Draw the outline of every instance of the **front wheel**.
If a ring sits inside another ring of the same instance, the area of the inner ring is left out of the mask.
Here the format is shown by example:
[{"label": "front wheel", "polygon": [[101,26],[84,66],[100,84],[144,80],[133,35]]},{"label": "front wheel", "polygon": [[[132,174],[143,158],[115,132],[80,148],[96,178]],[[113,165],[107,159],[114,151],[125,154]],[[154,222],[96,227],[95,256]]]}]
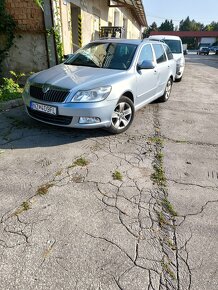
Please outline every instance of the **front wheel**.
[{"label": "front wheel", "polygon": [[122,96],[119,100],[113,112],[111,122],[111,126],[107,129],[110,133],[117,134],[121,133],[127,130],[131,124],[134,118],[134,115],[135,111],[133,102],[127,97],[126,96]]},{"label": "front wheel", "polygon": [[172,84],[173,82],[171,78],[169,78],[166,85],[164,94],[158,99],[162,102],[166,102],[169,98],[171,93],[172,88]]}]

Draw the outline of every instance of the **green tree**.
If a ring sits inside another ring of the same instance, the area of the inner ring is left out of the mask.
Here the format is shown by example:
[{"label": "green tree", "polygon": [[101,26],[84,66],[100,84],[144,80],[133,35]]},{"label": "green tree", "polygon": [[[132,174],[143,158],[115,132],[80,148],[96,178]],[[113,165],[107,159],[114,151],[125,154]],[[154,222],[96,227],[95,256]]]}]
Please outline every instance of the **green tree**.
[{"label": "green tree", "polygon": [[212,21],[214,22],[212,22],[209,24],[205,26],[205,30],[208,31],[218,31],[218,22]]},{"label": "green tree", "polygon": [[158,29],[160,31],[174,31],[174,26],[172,20],[168,21],[170,20],[166,20],[162,23],[161,24]]},{"label": "green tree", "polygon": [[179,29],[181,31],[200,31],[205,29],[204,25],[202,23],[198,22],[197,22],[193,19],[194,20],[190,20],[189,15],[185,20],[181,20],[180,22]]},{"label": "green tree", "polygon": [[151,31],[158,31],[158,28],[156,22],[153,22],[152,24],[145,29],[143,33],[143,37],[145,38],[150,36]]}]

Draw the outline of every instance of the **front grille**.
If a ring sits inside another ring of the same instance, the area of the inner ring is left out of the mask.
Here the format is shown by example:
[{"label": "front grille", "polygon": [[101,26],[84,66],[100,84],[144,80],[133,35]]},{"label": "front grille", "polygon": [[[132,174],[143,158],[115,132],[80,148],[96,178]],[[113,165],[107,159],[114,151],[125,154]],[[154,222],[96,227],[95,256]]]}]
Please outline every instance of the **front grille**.
[{"label": "front grille", "polygon": [[30,109],[32,108],[27,107],[29,115],[37,119],[47,122],[59,125],[69,125],[71,123],[72,119],[73,118],[69,116],[57,115],[53,115],[42,112],[37,111]]},{"label": "front grille", "polygon": [[69,91],[60,90],[51,88],[45,93],[43,93],[42,88],[42,87],[31,85],[30,88],[30,94],[33,98],[44,101],[51,102],[56,102],[60,103],[64,102],[66,98],[69,93]]}]

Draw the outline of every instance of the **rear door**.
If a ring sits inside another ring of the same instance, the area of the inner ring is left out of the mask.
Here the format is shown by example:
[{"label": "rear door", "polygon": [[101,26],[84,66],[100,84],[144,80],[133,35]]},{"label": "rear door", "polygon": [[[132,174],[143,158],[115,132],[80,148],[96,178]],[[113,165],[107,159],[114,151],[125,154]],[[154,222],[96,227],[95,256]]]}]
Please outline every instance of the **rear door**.
[{"label": "rear door", "polygon": [[167,59],[165,51],[162,44],[158,43],[156,45],[156,42],[153,46],[155,54],[155,56],[157,64],[157,93],[163,92],[165,89],[166,84],[168,80],[170,73],[170,66]]}]

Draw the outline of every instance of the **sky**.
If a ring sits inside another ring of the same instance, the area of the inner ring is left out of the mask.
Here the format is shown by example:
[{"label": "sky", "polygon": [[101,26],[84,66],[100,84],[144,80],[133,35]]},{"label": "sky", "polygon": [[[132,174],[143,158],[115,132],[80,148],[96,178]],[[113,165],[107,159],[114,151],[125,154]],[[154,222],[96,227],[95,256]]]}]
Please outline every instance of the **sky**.
[{"label": "sky", "polygon": [[193,18],[196,22],[200,22],[205,25],[210,23],[213,21],[218,22],[218,0],[158,0],[142,0],[144,5],[148,25],[150,25],[155,21],[158,26],[167,19],[171,20],[172,18],[174,26],[179,25],[179,21],[186,19],[188,15],[192,21]]}]

